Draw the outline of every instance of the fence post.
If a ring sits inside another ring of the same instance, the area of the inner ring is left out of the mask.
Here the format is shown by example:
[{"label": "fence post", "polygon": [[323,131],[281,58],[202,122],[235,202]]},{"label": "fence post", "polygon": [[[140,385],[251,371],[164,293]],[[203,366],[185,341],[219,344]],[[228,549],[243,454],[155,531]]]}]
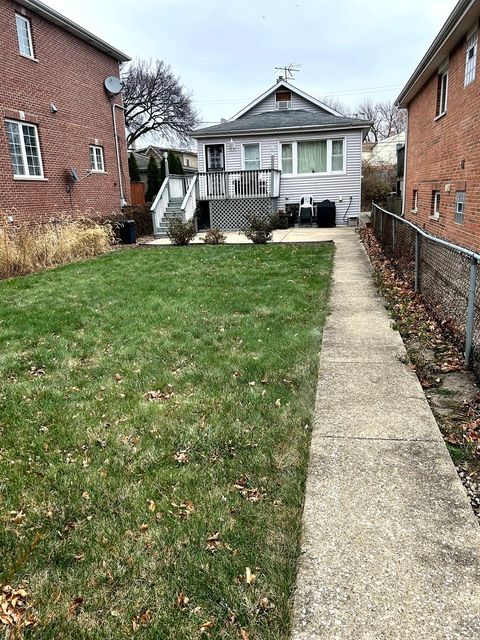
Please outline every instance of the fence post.
[{"label": "fence post", "polygon": [[392,220],[392,254],[395,255],[396,235],[396,225],[397,221],[395,217],[393,217]]},{"label": "fence post", "polygon": [[420,235],[418,231],[415,231],[415,292],[419,292],[420,288]]},{"label": "fence post", "polygon": [[384,214],[383,210],[380,210],[381,216],[381,237],[382,243],[383,245],[384,237]]},{"label": "fence post", "polygon": [[466,365],[469,366],[472,352],[475,304],[477,269],[477,259],[472,256],[470,268],[470,281],[468,297],[466,332],[465,361]]}]

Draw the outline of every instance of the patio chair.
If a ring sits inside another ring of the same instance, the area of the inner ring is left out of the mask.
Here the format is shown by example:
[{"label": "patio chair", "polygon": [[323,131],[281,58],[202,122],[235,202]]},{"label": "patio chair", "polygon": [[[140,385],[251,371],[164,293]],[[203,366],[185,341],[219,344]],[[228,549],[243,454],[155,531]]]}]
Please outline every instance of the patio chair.
[{"label": "patio chair", "polygon": [[299,225],[301,226],[303,222],[308,222],[311,227],[314,213],[314,200],[312,196],[304,196],[300,198],[299,213]]}]

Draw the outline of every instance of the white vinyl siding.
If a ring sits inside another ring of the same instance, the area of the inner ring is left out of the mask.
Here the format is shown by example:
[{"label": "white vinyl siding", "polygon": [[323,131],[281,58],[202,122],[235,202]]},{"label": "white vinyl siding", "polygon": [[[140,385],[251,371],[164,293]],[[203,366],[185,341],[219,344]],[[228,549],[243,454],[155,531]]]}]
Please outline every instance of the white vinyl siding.
[{"label": "white vinyl siding", "polygon": [[[276,99],[276,92],[274,91],[251,109],[243,115],[249,117],[258,114],[277,110]],[[292,110],[299,109],[310,112],[317,113],[328,113],[328,112],[292,91],[291,98],[291,104],[290,109]]]},{"label": "white vinyl siding", "polygon": [[24,178],[39,179],[43,178],[43,172],[38,135],[38,131],[36,125],[22,122],[7,120],[5,124],[7,133],[8,142],[14,177],[19,178]]},{"label": "white vinyl siding", "polygon": [[[361,174],[361,156],[362,134],[361,129],[347,130],[340,129],[331,134],[307,133],[281,133],[266,135],[245,135],[234,138],[235,144],[233,149],[230,144],[226,144],[226,170],[231,171],[243,170],[243,143],[260,142],[261,170],[271,169],[272,155],[274,159],[274,167],[282,170],[280,182],[280,195],[276,205],[282,210],[289,203],[299,203],[300,197],[311,193],[316,203],[326,199],[336,201],[337,225],[345,224],[344,216],[348,208],[348,214],[360,214]],[[344,141],[344,171],[324,174],[288,174],[282,164],[282,146],[292,144],[294,157],[297,141],[317,140],[323,137]],[[198,172],[205,172],[205,145],[214,144],[224,144],[226,139],[221,137],[198,140]],[[352,201],[349,209],[350,197]]]},{"label": "white vinyl siding", "polygon": [[105,165],[104,161],[103,148],[100,146],[92,145],[89,147],[90,155],[90,166],[92,172],[105,172]]},{"label": "white vinyl siding", "polygon": [[474,81],[476,73],[477,53],[478,29],[474,29],[476,30],[468,37],[467,42],[466,52],[465,75],[464,85],[466,86],[470,84]]},{"label": "white vinyl siding", "polygon": [[244,170],[260,170],[260,143],[253,143],[251,144],[243,144],[244,160]]},{"label": "white vinyl siding", "polygon": [[31,32],[31,28],[29,19],[16,13],[16,25],[19,48],[21,55],[34,59],[33,46]]}]

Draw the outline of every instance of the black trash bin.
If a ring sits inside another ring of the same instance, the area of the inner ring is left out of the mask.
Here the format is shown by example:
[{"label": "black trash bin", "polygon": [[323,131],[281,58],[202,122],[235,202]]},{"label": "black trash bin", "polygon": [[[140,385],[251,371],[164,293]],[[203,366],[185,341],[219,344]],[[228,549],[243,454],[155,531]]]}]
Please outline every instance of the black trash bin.
[{"label": "black trash bin", "polygon": [[336,227],[336,207],[335,202],[329,200],[325,200],[317,204],[317,227]]},{"label": "black trash bin", "polygon": [[137,236],[136,231],[136,224],[134,220],[122,220],[119,225],[119,230],[120,238],[123,244],[135,244]]}]

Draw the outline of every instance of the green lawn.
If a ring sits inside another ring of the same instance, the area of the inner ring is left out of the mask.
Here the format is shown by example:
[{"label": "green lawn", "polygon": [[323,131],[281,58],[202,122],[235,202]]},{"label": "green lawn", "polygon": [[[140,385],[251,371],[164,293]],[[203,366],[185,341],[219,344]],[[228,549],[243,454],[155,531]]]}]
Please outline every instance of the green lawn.
[{"label": "green lawn", "polygon": [[[2,582],[25,587],[38,615],[38,623],[25,637],[45,640],[77,638],[175,640],[203,637],[275,640],[288,637],[314,397],[318,353],[325,316],[333,246],[268,246],[202,247],[118,251],[101,258],[0,284],[0,550]],[[21,557],[39,531],[44,537],[24,561]]]}]

